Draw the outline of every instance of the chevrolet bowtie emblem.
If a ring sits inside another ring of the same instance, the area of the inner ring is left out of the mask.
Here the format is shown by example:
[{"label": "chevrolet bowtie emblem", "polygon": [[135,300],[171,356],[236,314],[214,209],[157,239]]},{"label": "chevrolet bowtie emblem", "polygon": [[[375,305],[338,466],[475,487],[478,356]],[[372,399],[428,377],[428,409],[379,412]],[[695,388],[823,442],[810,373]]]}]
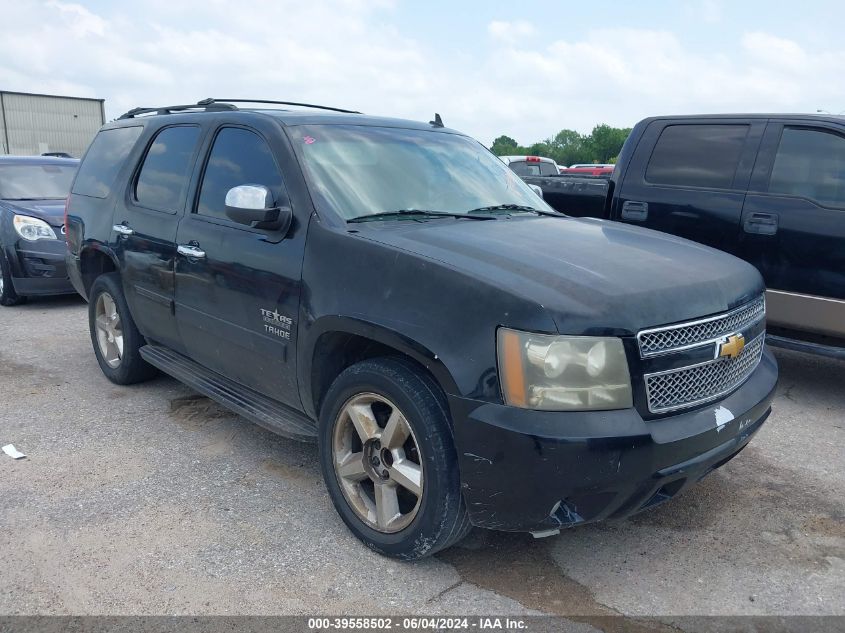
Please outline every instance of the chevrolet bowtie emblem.
[{"label": "chevrolet bowtie emblem", "polygon": [[716,358],[737,358],[741,353],[745,346],[745,340],[743,335],[739,333],[726,337],[717,343]]}]

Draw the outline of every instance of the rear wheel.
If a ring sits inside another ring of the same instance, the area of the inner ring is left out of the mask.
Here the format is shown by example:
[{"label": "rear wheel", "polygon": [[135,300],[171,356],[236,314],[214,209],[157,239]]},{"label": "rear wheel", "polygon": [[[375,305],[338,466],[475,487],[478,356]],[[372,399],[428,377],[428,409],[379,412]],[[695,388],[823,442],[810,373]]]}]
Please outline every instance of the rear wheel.
[{"label": "rear wheel", "polygon": [[11,278],[11,273],[2,253],[0,251],[0,305],[8,307],[18,305],[26,301],[26,297],[19,296],[14,289]]},{"label": "rear wheel", "polygon": [[115,272],[97,277],[92,287],[89,300],[89,328],[96,357],[103,372],[109,380],[117,384],[127,385],[148,380],[157,374],[157,370],[141,358],[139,350],[145,343],[133,320],[124,297],[119,277]]},{"label": "rear wheel", "polygon": [[327,394],[320,421],[320,461],[326,483],[335,506],[344,521],[357,537],[376,552],[403,559],[423,558],[451,545],[464,536],[471,527],[460,491],[460,479],[445,400],[436,383],[413,363],[399,358],[386,358],[361,362],[345,370],[336,380]]}]

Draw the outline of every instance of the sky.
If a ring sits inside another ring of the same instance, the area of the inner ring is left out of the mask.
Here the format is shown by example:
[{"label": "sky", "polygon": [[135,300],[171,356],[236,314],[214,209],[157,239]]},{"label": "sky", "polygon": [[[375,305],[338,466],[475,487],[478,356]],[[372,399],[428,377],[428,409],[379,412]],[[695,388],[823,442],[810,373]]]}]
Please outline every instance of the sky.
[{"label": "sky", "polygon": [[526,145],[549,137],[565,127],[587,133],[599,122],[626,128],[651,115],[728,112],[839,112],[845,110],[845,36],[845,2],[807,0],[803,2],[693,0],[620,2],[611,0],[569,2],[357,0],[117,0],[63,1],[0,0],[0,90],[7,90],[104,98],[108,120],[133,107],[192,103],[205,97],[277,99],[325,104],[374,114],[427,121],[440,112],[445,124],[469,134],[487,144],[503,133]]}]

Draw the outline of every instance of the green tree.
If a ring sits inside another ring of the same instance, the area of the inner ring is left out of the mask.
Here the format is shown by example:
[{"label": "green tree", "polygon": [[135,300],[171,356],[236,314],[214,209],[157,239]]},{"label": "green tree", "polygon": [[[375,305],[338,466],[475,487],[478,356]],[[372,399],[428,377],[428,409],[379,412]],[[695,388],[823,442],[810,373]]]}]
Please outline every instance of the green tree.
[{"label": "green tree", "polygon": [[496,155],[537,155],[551,158],[562,166],[578,163],[606,163],[615,161],[625,141],[631,132],[631,128],[616,128],[603,123],[595,126],[590,134],[585,135],[570,129],[562,129],[553,137],[532,144],[526,147],[520,146],[516,140],[504,134],[495,139],[491,148]]},{"label": "green tree", "polygon": [[618,155],[625,141],[631,132],[631,128],[615,128],[605,124],[601,124],[594,127],[589,137],[588,145],[591,158],[587,162],[607,163],[612,158]]},{"label": "green tree", "polygon": [[532,144],[528,149],[528,154],[534,156],[540,156],[549,157],[550,151],[550,147],[547,141],[542,141]]},{"label": "green tree", "polygon": [[556,134],[554,138],[549,140],[550,150],[550,158],[552,158],[559,164],[565,166],[575,163],[584,161],[585,145],[586,137],[574,130],[568,129],[564,129]]},{"label": "green tree", "polygon": [[491,151],[498,156],[511,155],[517,154],[518,144],[516,140],[506,135],[501,135],[493,141]]}]

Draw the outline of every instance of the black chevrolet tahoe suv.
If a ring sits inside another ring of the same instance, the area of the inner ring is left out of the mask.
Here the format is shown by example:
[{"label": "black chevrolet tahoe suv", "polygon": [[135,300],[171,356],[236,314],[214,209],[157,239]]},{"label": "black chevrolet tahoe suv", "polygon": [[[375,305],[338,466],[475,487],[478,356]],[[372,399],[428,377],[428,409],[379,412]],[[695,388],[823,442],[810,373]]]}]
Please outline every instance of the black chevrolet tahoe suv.
[{"label": "black chevrolet tahoe suv", "polygon": [[326,487],[342,519],[365,544],[383,554],[409,559],[429,555],[456,542],[473,526],[545,536],[578,524],[627,516],[670,499],[739,453],[767,419],[777,378],[776,363],[766,348],[764,283],[755,268],[729,255],[666,234],[599,220],[570,218],[551,210],[522,180],[479,143],[434,121],[421,123],[330,111],[249,109],[210,99],[197,105],[134,110],[102,128],[82,161],[67,207],[68,261],[72,282],[88,303],[94,353],[104,374],[118,385],[139,382],[162,370],[243,416],[282,435],[317,442]]},{"label": "black chevrolet tahoe suv", "polygon": [[666,116],[647,118],[636,125],[623,147],[610,182],[583,179],[526,177],[526,181],[541,188],[546,202],[568,215],[599,217],[660,230],[729,252],[757,266],[767,285],[769,344],[845,359],[845,117],[833,115],[738,115]]}]

